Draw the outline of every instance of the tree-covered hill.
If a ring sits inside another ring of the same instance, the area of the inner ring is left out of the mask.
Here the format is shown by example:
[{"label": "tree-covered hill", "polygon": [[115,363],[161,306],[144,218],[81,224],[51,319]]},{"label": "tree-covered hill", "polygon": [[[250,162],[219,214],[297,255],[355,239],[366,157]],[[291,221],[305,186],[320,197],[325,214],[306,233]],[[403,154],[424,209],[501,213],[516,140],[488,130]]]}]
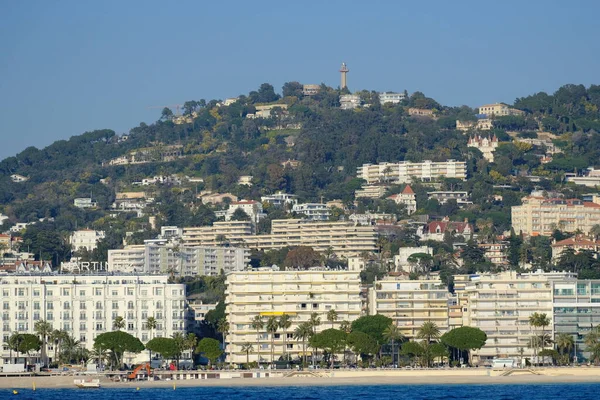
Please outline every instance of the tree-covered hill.
[{"label": "tree-covered hill", "polygon": [[[583,189],[563,184],[564,171],[596,165],[600,157],[600,86],[565,85],[551,95],[542,93],[516,99],[513,107],[525,111],[525,116],[495,117],[493,131],[467,133],[456,130],[456,121],[476,120],[477,109],[466,107],[446,107],[417,91],[399,104],[380,104],[377,94],[366,90],[358,92],[365,106],[352,110],[339,109],[341,91],[322,85],[319,94],[303,97],[298,82],[285,83],[281,96],[267,83],[227,106],[216,100],[192,100],[185,103],[183,116],[179,118],[166,108],[156,123],[142,123],[123,137],[110,130],[94,131],[56,142],[43,149],[29,148],[0,162],[0,211],[11,218],[5,227],[15,222],[31,222],[43,218],[54,218],[51,228],[63,232],[83,227],[111,229],[123,232],[148,229],[148,220],[131,214],[111,215],[110,207],[118,191],[141,190],[133,184],[154,175],[175,175],[202,178],[205,182],[144,187],[157,201],[148,211],[164,224],[197,225],[213,222],[212,211],[201,205],[195,195],[198,191],[208,190],[233,193],[242,198],[253,199],[280,190],[296,194],[304,201],[340,199],[349,204],[354,200],[354,191],[362,184],[356,177],[356,168],[364,163],[457,159],[467,161],[469,179],[465,182],[443,180],[439,188],[470,191],[474,205],[466,209],[445,208],[426,199],[426,191],[431,189],[419,184],[415,185],[421,213],[450,215],[453,219],[491,220],[499,231],[510,228],[509,208],[535,186],[523,176],[535,175],[541,178],[536,185],[545,190],[559,190],[573,197],[583,193]],[[469,134],[497,135],[502,143],[495,153],[496,163],[488,163],[478,150],[467,147]],[[527,138],[536,138],[538,130],[555,134],[554,142],[562,152],[554,155],[552,163],[541,163],[548,149],[518,141]],[[98,207],[87,211],[74,207],[73,198],[92,197]],[[248,118],[264,105],[274,103],[270,118]],[[410,107],[434,110],[434,118],[409,116]],[[359,209],[383,209],[385,201],[359,201]],[[238,185],[241,175],[253,175],[253,186]],[[110,160],[136,158],[144,163],[118,163]],[[30,178],[17,184],[10,179],[14,173]],[[298,164],[282,165],[286,160],[295,160]],[[165,156],[172,150],[176,155]]]}]

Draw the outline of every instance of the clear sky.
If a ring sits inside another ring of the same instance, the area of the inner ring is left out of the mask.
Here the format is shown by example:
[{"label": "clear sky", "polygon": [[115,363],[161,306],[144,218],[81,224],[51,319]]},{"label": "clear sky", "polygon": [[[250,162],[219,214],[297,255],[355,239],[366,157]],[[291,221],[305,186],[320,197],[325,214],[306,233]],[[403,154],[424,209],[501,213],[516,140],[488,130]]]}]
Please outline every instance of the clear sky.
[{"label": "clear sky", "polygon": [[444,104],[477,106],[483,103],[500,101],[512,103],[515,98],[541,91],[552,92],[565,83],[600,84],[600,42],[598,32],[600,0],[413,1],[309,1],[249,1],[243,0],[213,1],[66,1],[0,0],[0,158],[13,155],[33,144],[38,148],[89,130],[108,128],[122,134],[142,122],[155,122],[161,110],[147,107],[182,103],[187,100],[221,99],[256,90],[263,81],[273,84],[278,92],[285,81],[339,85],[339,66],[344,60],[349,66],[348,83],[350,90],[420,91]]}]

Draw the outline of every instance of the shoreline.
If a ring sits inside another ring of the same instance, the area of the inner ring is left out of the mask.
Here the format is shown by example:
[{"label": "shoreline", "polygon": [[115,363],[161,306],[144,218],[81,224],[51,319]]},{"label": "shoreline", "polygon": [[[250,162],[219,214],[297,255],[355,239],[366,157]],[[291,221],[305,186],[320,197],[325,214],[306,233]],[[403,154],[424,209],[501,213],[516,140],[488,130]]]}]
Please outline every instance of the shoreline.
[{"label": "shoreline", "polygon": [[[501,376],[504,371],[474,370],[467,371],[461,370],[411,370],[355,371],[336,371],[327,373],[320,377],[289,377],[243,378],[187,379],[177,380],[116,382],[100,376],[101,388],[117,388],[137,390],[152,388],[226,387],[248,387],[339,386],[404,385],[453,385],[541,384],[600,383],[600,368],[547,368],[532,371],[515,370],[515,375]],[[33,389],[34,384],[36,390],[51,389],[75,389],[74,380],[82,376],[36,376],[32,377],[0,377],[0,389]],[[97,378],[92,375],[87,378]]]}]

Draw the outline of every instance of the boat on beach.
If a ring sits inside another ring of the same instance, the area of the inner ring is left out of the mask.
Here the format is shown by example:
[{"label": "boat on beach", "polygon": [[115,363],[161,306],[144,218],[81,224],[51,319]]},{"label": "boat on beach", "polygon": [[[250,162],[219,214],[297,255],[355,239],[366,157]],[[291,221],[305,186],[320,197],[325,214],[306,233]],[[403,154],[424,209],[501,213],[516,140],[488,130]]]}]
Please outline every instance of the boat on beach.
[{"label": "boat on beach", "polygon": [[98,379],[75,379],[74,382],[75,386],[82,389],[91,388],[100,388],[100,380]]}]

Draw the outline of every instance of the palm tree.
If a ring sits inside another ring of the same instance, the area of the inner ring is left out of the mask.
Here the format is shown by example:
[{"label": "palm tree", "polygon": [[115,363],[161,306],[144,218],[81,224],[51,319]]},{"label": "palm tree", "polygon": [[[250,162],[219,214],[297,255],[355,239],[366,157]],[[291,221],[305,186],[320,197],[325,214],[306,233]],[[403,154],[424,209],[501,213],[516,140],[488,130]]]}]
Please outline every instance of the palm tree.
[{"label": "palm tree", "polygon": [[[570,351],[574,346],[574,339],[571,335],[564,333],[560,333],[557,337],[555,343],[559,352],[560,352],[562,360],[560,360],[567,363],[571,360],[569,355]],[[565,361],[565,352],[567,356]]]},{"label": "palm tree", "polygon": [[217,331],[221,333],[222,335],[222,340],[223,350],[225,353],[226,345],[226,337],[229,332],[230,328],[229,324],[225,318],[223,318],[218,321],[217,326]]},{"label": "palm tree", "polygon": [[303,351],[303,365],[305,365],[307,361],[306,358],[306,342],[313,334],[313,328],[309,322],[304,322],[298,325],[294,331],[294,339],[302,341]]},{"label": "palm tree", "polygon": [[[312,330],[312,335],[316,334],[316,327],[320,325],[321,324],[321,320],[317,312],[312,312],[308,322]],[[313,353],[312,360],[313,366],[315,365],[317,348],[313,348]]]},{"label": "palm tree", "polygon": [[114,319],[113,324],[113,330],[115,330],[119,331],[125,327],[125,321],[123,317],[119,316],[118,316]]},{"label": "palm tree", "polygon": [[190,349],[190,357],[193,364],[194,358],[193,354],[198,342],[198,340],[197,336],[193,333],[188,333],[188,334],[185,339],[185,345],[186,349]]},{"label": "palm tree", "polygon": [[179,361],[182,353],[187,347],[186,336],[185,338],[184,333],[180,332],[176,332],[172,334],[172,338],[173,338],[177,347],[177,351],[175,355],[176,357],[176,361],[177,369],[179,369]]},{"label": "palm tree", "polygon": [[67,332],[66,332],[62,330],[53,330],[51,334],[50,335],[50,339],[54,344],[54,357],[53,362],[59,363],[58,356],[60,348],[60,347],[62,343],[68,336]]},{"label": "palm tree", "polygon": [[273,366],[274,360],[274,336],[277,331],[279,327],[279,323],[278,319],[274,316],[270,316],[268,320],[267,321],[266,326],[267,332],[271,334],[271,367]]},{"label": "palm tree", "polygon": [[337,322],[338,316],[338,315],[334,308],[328,311],[327,315],[327,319],[331,324],[331,328],[334,328],[334,324],[336,320]]},{"label": "palm tree", "polygon": [[283,333],[283,355],[285,360],[287,361],[286,352],[287,354],[287,347],[286,343],[287,339],[287,331],[291,326],[292,325],[291,318],[288,314],[283,313],[279,319],[279,327],[282,329]]},{"label": "palm tree", "polygon": [[585,343],[587,347],[587,351],[591,352],[590,359],[597,364],[600,360],[600,326],[598,326],[591,330],[585,337],[584,343]]},{"label": "palm tree", "polygon": [[351,332],[351,323],[348,321],[342,321],[340,324],[340,330],[341,330],[348,334],[349,333]]},{"label": "palm tree", "polygon": [[109,355],[108,349],[104,349],[95,347],[92,351],[91,350],[90,356],[92,359],[96,359],[98,363],[98,367],[102,368],[103,364],[103,362],[107,360]]},{"label": "palm tree", "polygon": [[70,335],[67,335],[64,339],[61,344],[61,350],[59,356],[60,360],[65,363],[72,363],[77,361],[77,355],[79,351],[80,342]]},{"label": "palm tree", "polygon": [[[146,320],[145,326],[146,328],[149,332],[149,340],[152,340],[152,332],[157,326],[157,322],[155,318],[151,316],[149,316]],[[149,362],[151,366],[152,356],[151,358],[152,353],[152,349],[148,349],[149,351]]]},{"label": "palm tree", "polygon": [[[545,337],[545,329],[550,323],[549,319],[545,313],[538,313],[536,312],[529,316],[529,322],[531,326],[536,328],[541,327],[542,331],[541,336],[542,340],[538,340],[536,343],[543,348],[548,342]],[[537,351],[536,353],[536,362],[537,360]]]},{"label": "palm tree", "polygon": [[392,347],[392,364],[396,366],[395,359],[395,342],[400,341],[405,338],[396,324],[392,323],[383,331],[383,336],[386,340],[391,341]]},{"label": "palm tree", "polygon": [[431,366],[430,365],[430,359],[429,350],[430,344],[432,340],[439,339],[440,335],[440,331],[438,326],[434,322],[428,321],[423,323],[418,332],[416,337],[423,340],[423,346],[425,350],[424,354],[426,359],[427,367]]},{"label": "palm tree", "polygon": [[41,338],[42,346],[41,353],[42,359],[46,366],[49,364],[47,353],[47,342],[48,338],[51,334],[53,328],[51,324],[44,320],[39,320],[34,325],[34,332]]},{"label": "palm tree", "polygon": [[246,343],[242,345],[241,350],[246,353],[246,363],[248,370],[249,368],[249,363],[250,365],[249,358],[249,353],[253,351],[254,350],[252,344],[250,343]]},{"label": "palm tree", "polygon": [[259,366],[260,364],[260,332],[264,327],[264,322],[261,315],[257,315],[252,319],[251,326],[251,327],[257,331],[257,348],[258,346],[257,355],[257,361]]}]

